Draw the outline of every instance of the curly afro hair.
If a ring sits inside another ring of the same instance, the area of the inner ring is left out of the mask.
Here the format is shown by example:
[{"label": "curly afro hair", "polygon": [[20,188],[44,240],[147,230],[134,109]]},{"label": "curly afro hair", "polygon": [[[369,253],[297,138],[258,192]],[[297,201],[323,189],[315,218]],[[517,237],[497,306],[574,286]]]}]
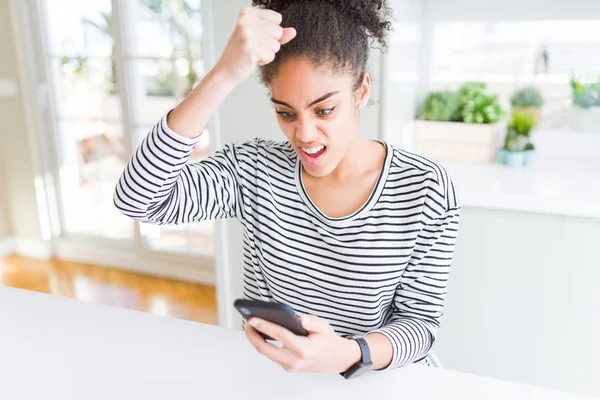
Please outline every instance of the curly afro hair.
[{"label": "curly afro hair", "polygon": [[282,14],[282,27],[294,27],[298,34],[292,41],[281,47],[273,62],[260,67],[260,80],[264,85],[269,86],[283,61],[294,58],[305,58],[317,65],[326,65],[336,71],[350,73],[355,77],[354,90],[358,89],[362,83],[369,55],[369,48],[376,42],[385,47],[385,34],[391,27],[392,12],[385,0],[252,0],[252,6],[273,10]]}]

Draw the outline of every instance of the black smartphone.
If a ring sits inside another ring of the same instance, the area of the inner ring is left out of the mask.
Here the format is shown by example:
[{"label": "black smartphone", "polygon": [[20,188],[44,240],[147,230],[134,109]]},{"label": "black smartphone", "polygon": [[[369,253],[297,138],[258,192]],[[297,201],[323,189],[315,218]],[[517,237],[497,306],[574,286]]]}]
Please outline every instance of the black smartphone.
[{"label": "black smartphone", "polygon": [[[300,336],[308,336],[309,332],[304,329],[301,324],[298,316],[291,307],[285,304],[274,302],[252,300],[238,299],[234,302],[234,306],[246,321],[252,317],[257,317],[284,327],[293,333]],[[267,340],[274,340],[266,335],[261,333],[261,336]]]}]

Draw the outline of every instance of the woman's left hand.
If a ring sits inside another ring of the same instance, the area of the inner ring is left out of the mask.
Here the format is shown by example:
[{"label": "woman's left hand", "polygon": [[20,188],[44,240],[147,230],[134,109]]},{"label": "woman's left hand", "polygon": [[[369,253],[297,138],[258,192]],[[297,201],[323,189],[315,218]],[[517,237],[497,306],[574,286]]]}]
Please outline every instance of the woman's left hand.
[{"label": "woman's left hand", "polygon": [[[285,328],[273,323],[257,318],[251,318],[246,325],[245,333],[252,344],[260,353],[277,363],[289,372],[317,372],[340,373],[345,371],[360,360],[361,353],[358,344],[353,340],[348,340],[337,335],[327,321],[314,315],[301,315],[300,320],[301,324],[310,334],[305,337],[296,335]],[[266,341],[257,331],[261,332],[284,345],[280,347]]]}]

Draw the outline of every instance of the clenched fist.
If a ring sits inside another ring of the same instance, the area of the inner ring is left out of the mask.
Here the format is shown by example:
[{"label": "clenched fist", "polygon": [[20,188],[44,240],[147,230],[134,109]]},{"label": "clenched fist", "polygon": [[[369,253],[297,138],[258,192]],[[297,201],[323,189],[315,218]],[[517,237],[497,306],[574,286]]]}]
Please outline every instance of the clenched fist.
[{"label": "clenched fist", "polygon": [[272,62],[280,48],[296,36],[295,28],[284,28],[280,26],[282,19],[281,14],[272,10],[247,7],[241,10],[234,30],[216,67],[225,73],[236,82],[240,83],[251,75],[257,66],[261,66]]}]

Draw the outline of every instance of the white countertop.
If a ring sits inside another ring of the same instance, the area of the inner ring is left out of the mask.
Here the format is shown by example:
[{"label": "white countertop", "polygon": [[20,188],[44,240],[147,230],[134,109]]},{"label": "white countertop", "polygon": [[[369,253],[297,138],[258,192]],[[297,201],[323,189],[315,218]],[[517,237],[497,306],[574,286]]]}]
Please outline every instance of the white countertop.
[{"label": "white countertop", "polygon": [[372,373],[353,380],[345,380],[336,374],[289,374],[254,351],[241,332],[192,322],[4,287],[0,287],[0,399],[17,400],[162,399],[218,399],[225,398],[248,399],[362,399],[374,398],[437,399],[545,399],[581,399],[585,397],[430,367],[414,365],[391,371]]},{"label": "white countertop", "polygon": [[538,213],[566,216],[600,218],[600,163],[581,163],[556,160],[542,160],[531,167],[515,168],[497,164],[469,164],[446,162],[442,163],[453,179],[462,207],[469,207]]}]

